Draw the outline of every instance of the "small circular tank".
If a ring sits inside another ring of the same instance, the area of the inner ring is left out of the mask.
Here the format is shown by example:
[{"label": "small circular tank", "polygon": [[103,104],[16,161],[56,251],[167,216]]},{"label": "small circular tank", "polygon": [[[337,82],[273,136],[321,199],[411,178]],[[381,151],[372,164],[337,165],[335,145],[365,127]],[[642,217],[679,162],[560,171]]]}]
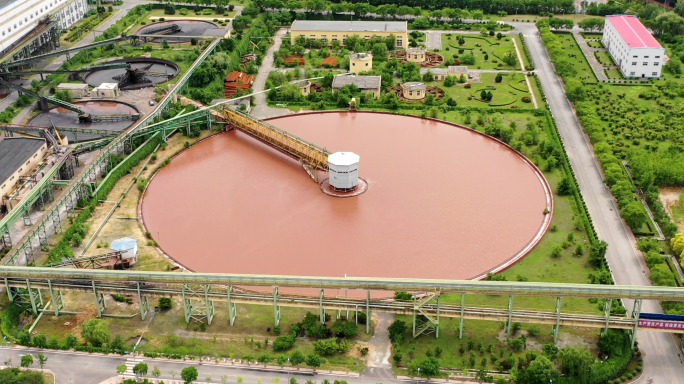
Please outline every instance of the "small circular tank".
[{"label": "small circular tank", "polygon": [[358,73],[362,72],[372,71],[372,55],[368,53],[354,53],[350,55],[350,67],[349,71],[355,74],[360,74]]},{"label": "small circular tank", "polygon": [[303,80],[299,81],[295,81],[292,83],[294,83],[298,86],[300,91],[303,96],[307,96],[310,94],[311,90],[311,82],[307,80]]},{"label": "small circular tank", "polygon": [[426,61],[426,50],[421,48],[408,48],[410,49],[406,49],[406,57],[407,61],[412,62],[421,63]]},{"label": "small circular tank", "polygon": [[426,84],[419,82],[408,82],[401,85],[404,97],[411,100],[418,100],[422,99],[426,97],[426,93],[427,88]]},{"label": "small circular tank", "polygon": [[347,191],[352,190],[357,187],[359,178],[358,167],[360,158],[357,154],[350,152],[337,152],[328,156],[329,180],[330,187],[334,190],[343,191]]}]

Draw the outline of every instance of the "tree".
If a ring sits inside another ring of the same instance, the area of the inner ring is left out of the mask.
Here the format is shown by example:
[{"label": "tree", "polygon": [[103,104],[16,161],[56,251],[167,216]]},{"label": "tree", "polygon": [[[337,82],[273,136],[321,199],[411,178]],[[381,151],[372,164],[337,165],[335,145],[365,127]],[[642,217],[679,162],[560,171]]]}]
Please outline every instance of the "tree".
[{"label": "tree", "polygon": [[244,378],[240,376],[239,375],[236,379],[236,382],[239,384],[243,383],[244,382]]},{"label": "tree", "polygon": [[517,64],[517,60],[516,55],[514,52],[510,51],[504,54],[502,58],[502,61],[508,65],[511,66],[515,67]]},{"label": "tree", "polygon": [[602,18],[588,18],[583,20],[582,20],[577,23],[580,28],[586,31],[599,31],[603,30],[604,25],[606,21]]},{"label": "tree", "polygon": [[473,55],[469,53],[468,54],[462,55],[460,58],[460,59],[463,64],[470,65],[474,65],[476,60],[474,55]]},{"label": "tree", "polygon": [[681,233],[677,233],[671,240],[671,245],[672,249],[677,255],[681,255],[684,250],[684,234]]},{"label": "tree", "polygon": [[387,45],[382,43],[375,43],[372,47],[371,51],[373,56],[373,59],[379,61],[386,61],[388,57],[388,52]]},{"label": "tree", "polygon": [[285,364],[287,362],[287,358],[285,355],[279,354],[276,358],[276,364],[282,368]]},{"label": "tree", "polygon": [[406,322],[399,320],[395,320],[388,328],[390,340],[394,343],[401,343],[404,335],[408,328]]},{"label": "tree", "polygon": [[305,361],[305,359],[303,355],[300,351],[294,351],[290,357],[290,363],[293,367],[297,367],[297,366]]},{"label": "tree", "polygon": [[72,100],[71,95],[68,90],[57,90],[55,93],[54,97],[60,100],[67,102],[71,102]]},{"label": "tree", "polygon": [[547,384],[551,382],[555,382],[559,376],[559,372],[554,367],[552,362],[545,356],[541,355],[531,362],[527,368],[525,368],[518,374],[517,381],[529,384]]},{"label": "tree", "polygon": [[451,75],[449,75],[444,78],[443,86],[449,87],[453,86],[456,82],[456,80],[455,76]]},{"label": "tree", "polygon": [[145,363],[141,362],[136,364],[133,368],[133,373],[137,376],[143,376],[147,374],[148,370],[148,365]]},{"label": "tree", "polygon": [[583,101],[587,98],[586,89],[584,85],[580,80],[573,78],[569,78],[566,82],[566,95],[569,100],[575,103],[578,102]]},{"label": "tree", "polygon": [[151,373],[155,378],[158,378],[161,374],[161,372],[158,366],[156,365],[155,365]]},{"label": "tree", "polygon": [[434,81],[434,77],[433,73],[429,70],[428,69],[424,75],[423,74],[422,80],[426,82],[430,82]]},{"label": "tree", "polygon": [[462,72],[458,80],[458,82],[462,84],[467,82],[465,75]]},{"label": "tree", "polygon": [[480,99],[485,100],[487,99],[487,91],[483,89],[480,93]]},{"label": "tree", "polygon": [[21,361],[21,367],[27,368],[33,364],[34,362],[33,356],[31,354],[27,354],[27,355],[22,356]]},{"label": "tree", "polygon": [[160,311],[161,310],[167,310],[172,308],[172,300],[171,298],[167,298],[161,297],[163,298],[159,298],[158,303]]},{"label": "tree", "polygon": [[45,366],[48,360],[48,357],[41,353],[38,353],[37,355],[39,365],[42,370],[44,366]]},{"label": "tree", "polygon": [[100,319],[93,319],[88,320],[82,324],[81,334],[83,338],[94,346],[97,347],[101,346],[104,343],[108,343],[110,339],[110,332],[108,326],[106,322]]},{"label": "tree", "polygon": [[74,335],[70,334],[66,336],[65,340],[65,344],[67,348],[67,349],[71,349],[75,347],[77,345],[78,341],[76,337]]},{"label": "tree", "polygon": [[193,366],[189,366],[191,367],[186,367],[182,369],[181,373],[181,377],[184,381],[185,384],[189,384],[191,383],[198,378],[198,373],[197,369]]},{"label": "tree", "polygon": [[663,68],[668,72],[674,75],[681,75],[682,73],[682,63],[679,58],[675,57],[672,57],[664,66]]},{"label": "tree", "polygon": [[498,73],[495,78],[495,82],[498,83],[502,82],[503,78],[501,74],[502,73]]},{"label": "tree", "polygon": [[314,369],[314,372],[317,367],[320,367],[321,363],[322,363],[321,358],[318,354],[312,353],[311,353],[307,355],[306,360],[306,364]]},{"label": "tree", "polygon": [[268,354],[263,354],[257,357],[257,361],[265,366],[267,366],[265,365],[274,359]]},{"label": "tree", "polygon": [[636,201],[632,201],[622,208],[621,216],[622,216],[627,224],[635,231],[639,231],[642,225],[647,221],[647,217],[643,206],[640,202]]},{"label": "tree", "polygon": [[128,368],[125,364],[120,364],[122,365],[118,365],[116,368],[118,374],[124,374],[126,372]]},{"label": "tree", "polygon": [[592,369],[595,359],[591,352],[583,346],[578,345],[576,346],[566,346],[559,351],[558,360],[559,365],[563,373],[570,377],[576,378],[576,382],[579,384],[587,384],[592,375]]},{"label": "tree", "polygon": [[438,360],[434,357],[428,357],[422,361],[419,366],[420,370],[420,375],[429,379],[430,378],[439,376],[440,372],[440,365]]}]

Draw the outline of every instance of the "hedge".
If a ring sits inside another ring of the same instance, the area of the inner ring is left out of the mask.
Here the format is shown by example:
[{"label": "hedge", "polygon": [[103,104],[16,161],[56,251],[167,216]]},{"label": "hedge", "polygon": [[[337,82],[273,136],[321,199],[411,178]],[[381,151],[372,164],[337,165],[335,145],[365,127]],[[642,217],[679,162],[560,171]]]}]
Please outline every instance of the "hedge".
[{"label": "hedge", "polygon": [[[528,60],[530,64],[529,66],[525,67],[525,70],[531,71],[536,69],[535,68],[534,63],[530,54],[528,46],[526,44],[523,33],[519,33],[519,37],[521,41],[521,43],[523,47],[524,53]],[[521,63],[521,66],[525,64]]]}]

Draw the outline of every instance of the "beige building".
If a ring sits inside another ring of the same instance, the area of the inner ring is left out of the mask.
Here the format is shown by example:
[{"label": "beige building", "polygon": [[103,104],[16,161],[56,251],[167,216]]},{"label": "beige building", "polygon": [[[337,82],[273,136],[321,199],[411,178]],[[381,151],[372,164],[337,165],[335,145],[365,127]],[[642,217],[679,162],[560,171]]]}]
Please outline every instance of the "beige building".
[{"label": "beige building", "polygon": [[310,94],[311,90],[311,82],[307,80],[295,80],[297,81],[293,81],[299,88],[300,91],[303,96],[307,96]]},{"label": "beige building", "polygon": [[419,82],[408,82],[401,85],[402,89],[403,95],[406,99],[419,100],[425,98],[427,93],[426,92],[427,88],[426,84]]},{"label": "beige building", "polygon": [[350,55],[350,65],[349,72],[356,74],[358,74],[361,72],[367,72],[372,70],[372,55],[368,53],[354,53]]},{"label": "beige building", "polygon": [[357,35],[361,38],[365,39],[369,39],[373,36],[386,37],[393,35],[396,39],[395,44],[397,48],[405,48],[408,44],[408,30],[406,21],[347,21],[303,20],[295,20],[291,27],[291,44],[294,45],[297,38],[301,36],[306,38],[319,40],[326,45],[331,45],[333,41],[338,41],[343,45],[347,37]]},{"label": "beige building", "polygon": [[6,196],[10,193],[20,177],[28,175],[45,156],[48,149],[48,145],[44,139],[19,137],[7,137],[0,141],[0,196],[2,199],[2,205],[7,204]]},{"label": "beige building", "polygon": [[381,82],[381,76],[334,76],[332,86],[333,92],[338,89],[346,85],[353,84],[357,86],[362,92],[372,92],[375,98],[380,98]]},{"label": "beige building", "polygon": [[407,61],[412,62],[421,63],[426,61],[426,50],[421,48],[408,48],[410,49],[406,49],[406,57]]},{"label": "beige building", "polygon": [[443,81],[446,76],[454,76],[458,79],[462,75],[468,78],[468,66],[450,66],[447,68],[421,68],[420,71],[421,77],[429,72],[433,74],[434,80]]},{"label": "beige building", "polygon": [[93,97],[104,98],[115,98],[119,96],[120,90],[117,83],[102,83],[101,85],[93,89]]},{"label": "beige building", "polygon": [[88,84],[82,83],[60,83],[56,88],[57,91],[65,90],[68,91],[72,98],[81,98],[89,96],[89,89]]}]

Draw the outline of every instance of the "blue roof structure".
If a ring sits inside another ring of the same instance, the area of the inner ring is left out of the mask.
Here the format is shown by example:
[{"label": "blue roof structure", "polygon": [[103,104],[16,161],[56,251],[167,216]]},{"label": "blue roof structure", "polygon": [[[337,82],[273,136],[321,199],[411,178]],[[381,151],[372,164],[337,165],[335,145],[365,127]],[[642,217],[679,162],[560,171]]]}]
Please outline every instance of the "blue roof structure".
[{"label": "blue roof structure", "polygon": [[137,245],[137,241],[133,239],[126,237],[112,241],[110,248],[113,250],[119,251],[123,251],[135,248]]}]

